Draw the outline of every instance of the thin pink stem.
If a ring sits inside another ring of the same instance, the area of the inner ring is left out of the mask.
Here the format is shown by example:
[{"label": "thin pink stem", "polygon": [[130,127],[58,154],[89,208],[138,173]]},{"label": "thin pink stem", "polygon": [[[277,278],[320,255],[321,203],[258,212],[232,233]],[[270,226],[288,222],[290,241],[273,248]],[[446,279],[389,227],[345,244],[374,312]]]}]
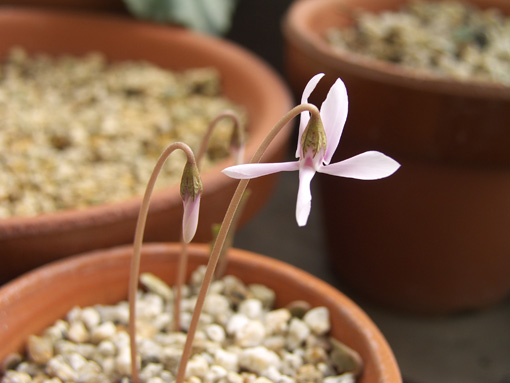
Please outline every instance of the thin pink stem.
[{"label": "thin pink stem", "polygon": [[157,162],[147,185],[140,209],[135,232],[135,236],[133,246],[133,254],[131,262],[129,285],[128,291],[129,307],[129,325],[128,330],[130,337],[131,365],[132,376],[131,379],[132,383],[139,383],[139,374],[137,360],[136,331],[136,295],[140,270],[141,251],[144,232],[148,214],[151,196],[159,174],[166,160],[174,150],[180,149],[185,152],[188,161],[193,165],[196,161],[193,153],[187,144],[177,142],[168,146],[162,153]]},{"label": "thin pink stem", "polygon": [[[237,115],[234,111],[227,110],[218,115],[209,125],[203,138],[199,150],[198,154],[196,158],[197,165],[200,169],[201,162],[205,154],[212,134],[219,121],[225,118],[229,118],[233,120],[234,124],[234,129],[233,136],[237,137],[238,141],[242,141],[243,134],[241,125]],[[174,300],[174,322],[173,327],[176,332],[180,330],[180,313],[182,294],[182,286],[184,285],[187,266],[187,246],[181,236],[182,254],[179,260],[178,270],[176,280],[176,296]],[[239,158],[236,152],[235,158],[238,162]],[[238,147],[236,151],[240,151]]]},{"label": "thin pink stem", "polygon": [[[219,231],[211,253],[209,259],[202,284],[196,302],[187,336],[177,374],[176,383],[183,383],[184,380],[187,363],[191,355],[192,345],[198,324],[200,314],[202,310],[208,288],[213,278],[215,269],[220,256],[221,250],[225,242],[227,234],[232,223],[234,215],[249,182],[249,178],[240,180],[230,203]],[[258,163],[269,145],[275,137],[294,117],[298,116],[301,112],[308,111],[320,117],[319,111],[315,105],[309,104],[300,104],[287,113],[272,129],[263,141],[252,158],[250,163]]]},{"label": "thin pink stem", "polygon": [[181,238],[181,244],[182,250],[181,255],[179,258],[178,270],[176,280],[176,295],[174,301],[174,331],[176,332],[180,331],[180,314],[181,310],[182,290],[182,286],[184,285],[187,266],[188,260],[188,254],[187,243]]},{"label": "thin pink stem", "polygon": [[[225,118],[230,118],[234,122],[234,126],[233,137],[237,137],[237,141],[242,142],[244,137],[244,133],[238,115],[232,111],[228,110],[221,113],[210,123],[202,140],[199,150],[198,154],[196,158],[199,169],[202,160],[206,152],[213,131],[219,121]],[[236,161],[237,165],[241,160],[238,155],[235,155]],[[237,151],[240,151],[240,148],[237,148]]]}]

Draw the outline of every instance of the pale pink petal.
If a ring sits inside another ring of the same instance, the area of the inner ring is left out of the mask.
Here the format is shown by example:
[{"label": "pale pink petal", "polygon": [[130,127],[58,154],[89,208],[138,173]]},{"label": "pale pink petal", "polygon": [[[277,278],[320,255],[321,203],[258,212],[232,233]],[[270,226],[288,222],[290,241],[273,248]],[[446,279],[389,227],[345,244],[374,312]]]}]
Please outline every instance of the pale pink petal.
[{"label": "pale pink petal", "polygon": [[348,111],[348,100],[346,88],[341,79],[337,79],[333,86],[330,89],[327,96],[322,105],[320,111],[322,120],[326,134],[327,140],[327,147],[324,159],[325,164],[329,164],[340,140],[347,117]]},{"label": "pale pink petal", "polygon": [[200,199],[200,194],[194,200],[190,197],[183,199],[183,223],[182,234],[184,242],[190,243],[194,236],[196,232],[198,224],[199,213]]},{"label": "pale pink petal", "polygon": [[310,185],[312,179],[315,174],[315,171],[312,167],[305,166],[300,169],[299,174],[299,185],[296,208],[296,219],[299,226],[305,226],[307,222],[310,213],[311,207],[311,200],[312,198]]},{"label": "pale pink petal", "polygon": [[[325,74],[321,73],[314,76],[307,84],[303,92],[301,100],[301,104],[308,103],[308,99],[311,94],[320,80],[321,80],[324,75]],[[309,121],[310,117],[310,112],[302,112],[300,118],[300,122],[298,134],[298,142],[296,154],[296,158],[300,157],[301,152],[300,149],[301,137]]]},{"label": "pale pink petal", "polygon": [[228,176],[232,178],[239,179],[250,179],[255,178],[266,175],[275,173],[281,171],[294,171],[299,169],[299,161],[292,161],[294,162],[274,163],[258,163],[237,165],[226,168],[222,172]]},{"label": "pale pink petal", "polygon": [[400,166],[400,164],[391,158],[377,151],[368,151],[351,158],[332,164],[321,167],[318,172],[338,176],[366,180],[373,180],[387,177],[394,173]]}]

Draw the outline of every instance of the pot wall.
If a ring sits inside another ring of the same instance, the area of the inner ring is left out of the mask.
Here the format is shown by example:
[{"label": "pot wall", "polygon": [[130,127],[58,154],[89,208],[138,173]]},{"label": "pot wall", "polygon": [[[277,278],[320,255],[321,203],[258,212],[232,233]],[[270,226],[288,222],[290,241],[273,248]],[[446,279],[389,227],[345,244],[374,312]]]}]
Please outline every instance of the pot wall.
[{"label": "pot wall", "polygon": [[[507,144],[510,140],[510,88],[496,84],[461,82],[417,74],[399,66],[349,53],[334,52],[322,38],[326,29],[334,25],[343,27],[351,22],[349,12],[359,8],[377,11],[397,8],[403,1],[302,0],[295,3],[285,20],[287,75],[296,93],[314,73],[325,72],[328,78],[313,96],[321,102],[330,86],[338,76],[345,82],[349,97],[349,115],[335,161],[369,150],[379,150],[400,162],[402,167],[388,179],[368,183],[320,175],[325,208],[326,232],[332,261],[341,278],[366,296],[391,307],[423,313],[448,313],[462,310],[485,307],[503,299],[510,294],[510,241],[506,230],[510,225],[510,158]],[[510,3],[496,0],[473,1],[482,7],[497,6],[510,14]]]},{"label": "pot wall", "polygon": [[[0,329],[0,360],[14,350],[21,350],[28,335],[40,332],[73,307],[102,303],[114,303],[122,299],[126,299],[132,248],[127,246],[108,250],[102,250],[53,263],[23,276],[0,288],[0,315],[3,319]],[[232,249],[229,254],[230,259],[227,272],[237,276],[247,283],[262,283],[276,291],[278,307],[295,300],[306,300],[314,306],[326,306],[330,310],[332,325],[332,335],[359,352],[365,363],[364,372],[359,382],[401,383],[400,373],[391,351],[379,331],[371,321],[352,301],[330,286],[309,274],[283,262],[237,249]],[[178,244],[151,244],[145,246],[142,253],[141,272],[150,271],[167,281],[173,281],[180,248]],[[195,269],[198,264],[206,264],[209,246],[191,244],[189,248],[189,271]]]},{"label": "pot wall", "polygon": [[[178,70],[194,67],[213,66],[219,70],[222,80],[222,88],[226,96],[246,109],[248,122],[248,137],[245,152],[248,161],[274,124],[292,107],[291,96],[279,76],[266,64],[246,50],[227,41],[198,34],[184,29],[135,21],[127,17],[57,11],[40,11],[5,7],[0,10],[0,58],[14,45],[22,45],[28,52],[65,53],[78,55],[93,51],[101,51],[109,60],[148,60],[163,67]],[[27,218],[13,218],[0,221],[0,245],[4,262],[0,274],[0,281],[5,281],[25,271],[61,257],[90,250],[132,242],[141,198],[135,198],[121,203],[93,207],[78,211],[67,211]],[[211,239],[211,224],[221,222],[237,182],[220,173],[222,169],[233,164],[230,158],[202,174],[204,189],[196,241],[205,242]],[[145,238],[150,241],[179,240],[182,218],[182,202],[179,192],[179,186],[154,193]],[[273,175],[253,181],[250,186],[253,192],[240,221],[241,225],[252,217],[263,205],[271,194],[277,177]],[[291,126],[280,133],[268,149],[263,160],[269,162],[282,160],[285,155]]]}]

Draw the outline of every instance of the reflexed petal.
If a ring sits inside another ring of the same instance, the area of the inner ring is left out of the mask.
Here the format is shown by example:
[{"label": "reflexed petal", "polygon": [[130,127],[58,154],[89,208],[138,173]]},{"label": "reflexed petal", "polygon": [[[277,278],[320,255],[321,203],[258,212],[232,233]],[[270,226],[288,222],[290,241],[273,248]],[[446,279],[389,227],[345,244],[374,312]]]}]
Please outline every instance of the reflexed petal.
[{"label": "reflexed petal", "polygon": [[297,199],[296,210],[296,219],[299,226],[305,226],[307,222],[310,213],[311,207],[311,200],[312,198],[310,184],[312,179],[315,174],[315,171],[312,167],[305,166],[300,169],[299,174],[299,187]]},{"label": "reflexed petal", "polygon": [[334,85],[330,89],[326,98],[321,107],[320,112],[327,138],[327,147],[324,159],[325,164],[329,164],[340,140],[348,113],[348,101],[347,92],[344,84],[341,79],[337,79]]},{"label": "reflexed petal", "polygon": [[[320,80],[321,80],[324,75],[325,74],[321,73],[314,76],[307,84],[303,92],[301,100],[301,104],[308,103],[308,99],[311,94]],[[301,137],[307,125],[310,118],[310,114],[307,110],[307,112],[302,112],[300,118],[300,122],[298,136],[298,142],[296,154],[296,158],[300,157],[300,149]]]},{"label": "reflexed petal", "polygon": [[194,236],[196,232],[198,224],[199,213],[200,199],[200,194],[194,200],[191,198],[185,198],[183,201],[183,223],[182,234],[184,242],[190,243]]},{"label": "reflexed petal", "polygon": [[292,161],[294,162],[274,163],[263,163],[245,164],[232,166],[225,169],[221,172],[232,178],[239,179],[250,179],[255,178],[266,175],[275,173],[281,171],[294,171],[299,169],[299,161]]},{"label": "reflexed petal", "polygon": [[392,175],[400,166],[400,164],[391,158],[377,151],[368,151],[343,161],[321,167],[318,171],[322,173],[339,176],[364,180],[373,180],[382,178]]}]

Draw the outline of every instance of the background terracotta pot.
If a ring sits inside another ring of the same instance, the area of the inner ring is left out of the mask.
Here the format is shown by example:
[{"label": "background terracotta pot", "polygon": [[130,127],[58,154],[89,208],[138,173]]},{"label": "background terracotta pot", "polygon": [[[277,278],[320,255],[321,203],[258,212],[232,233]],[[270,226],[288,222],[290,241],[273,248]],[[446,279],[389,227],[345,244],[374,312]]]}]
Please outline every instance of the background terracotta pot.
[{"label": "background terracotta pot", "polygon": [[[127,18],[53,11],[34,11],[2,7],[0,11],[0,59],[14,45],[23,46],[28,52],[65,53],[79,55],[93,50],[103,52],[109,60],[143,59],[173,70],[209,66],[217,68],[221,74],[223,92],[230,99],[246,109],[248,122],[248,138],[245,158],[249,159],[272,126],[292,107],[289,92],[279,77],[263,62],[242,48],[222,40],[200,35],[184,29],[139,22]],[[29,218],[13,218],[0,221],[0,245],[3,263],[0,273],[0,281],[8,279],[24,271],[65,255],[131,242],[141,198],[134,198],[123,203],[99,206],[77,211],[66,211]],[[197,241],[208,241],[211,236],[211,225],[221,221],[237,182],[221,174],[220,170],[232,163],[227,159],[202,175],[204,188]],[[178,186],[155,193],[146,230],[146,240],[179,240],[182,205]],[[246,207],[241,224],[255,214],[271,194],[276,177],[264,177],[251,183],[253,193]],[[264,161],[278,161],[285,155],[290,129],[286,129],[276,138],[265,155]]]},{"label": "background terracotta pot", "polygon": [[[418,73],[400,66],[347,52],[334,51],[324,39],[325,31],[333,26],[342,27],[352,23],[351,13],[358,10],[378,11],[398,8],[405,0],[302,0],[294,3],[286,16],[283,26],[286,42],[286,70],[293,89],[298,93],[314,73],[325,72],[329,78],[314,96],[322,101],[325,91],[338,76],[346,83],[349,96],[349,115],[343,137],[334,161],[368,150],[380,150],[403,164],[396,174],[387,179],[368,183],[326,176],[320,177],[325,203],[326,230],[332,259],[342,280],[372,299],[397,308],[426,313],[444,313],[487,306],[503,299],[510,293],[510,240],[506,230],[510,225],[510,152],[507,147],[510,140],[510,87],[492,83],[461,82]],[[471,0],[482,8],[497,7],[509,15],[510,3],[496,0]]]},{"label": "background terracotta pot", "polygon": [[[68,258],[40,268],[19,278],[0,288],[0,315],[3,319],[0,329],[0,361],[12,351],[21,350],[26,339],[31,334],[38,333],[64,315],[74,306],[114,303],[126,299],[132,246],[126,246],[107,250],[100,250],[85,255]],[[332,335],[359,352],[365,363],[364,372],[359,382],[401,383],[399,370],[392,353],[383,336],[367,316],[351,301],[337,290],[307,273],[280,261],[238,249],[232,249],[229,254],[228,274],[236,275],[246,283],[261,283],[275,290],[277,306],[282,306],[294,300],[306,300],[314,306],[326,306],[330,310],[332,325]],[[169,282],[175,278],[176,264],[181,247],[177,244],[149,244],[144,247],[141,265],[142,272],[149,271]],[[199,265],[207,262],[209,247],[205,245],[191,245],[189,249],[189,273]]]},{"label": "background terracotta pot", "polygon": [[123,0],[2,0],[2,4],[6,5],[38,7],[49,7],[85,10],[93,11],[126,12],[126,7],[124,4]]}]

